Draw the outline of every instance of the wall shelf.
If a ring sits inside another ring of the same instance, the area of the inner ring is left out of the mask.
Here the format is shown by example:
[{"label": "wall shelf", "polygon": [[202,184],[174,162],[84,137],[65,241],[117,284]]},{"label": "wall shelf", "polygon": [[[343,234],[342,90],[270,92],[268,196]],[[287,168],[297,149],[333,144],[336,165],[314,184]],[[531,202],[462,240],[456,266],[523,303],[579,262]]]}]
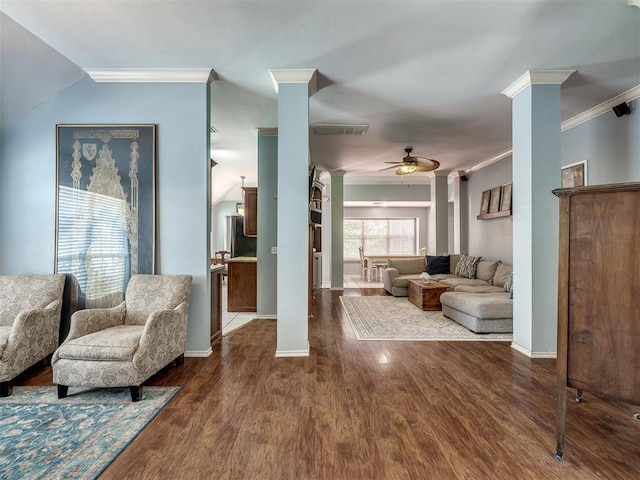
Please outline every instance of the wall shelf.
[{"label": "wall shelf", "polygon": [[505,211],[500,211],[492,213],[481,214],[477,216],[478,221],[479,220],[484,220],[503,217],[507,217],[512,215],[512,210],[503,210]]}]

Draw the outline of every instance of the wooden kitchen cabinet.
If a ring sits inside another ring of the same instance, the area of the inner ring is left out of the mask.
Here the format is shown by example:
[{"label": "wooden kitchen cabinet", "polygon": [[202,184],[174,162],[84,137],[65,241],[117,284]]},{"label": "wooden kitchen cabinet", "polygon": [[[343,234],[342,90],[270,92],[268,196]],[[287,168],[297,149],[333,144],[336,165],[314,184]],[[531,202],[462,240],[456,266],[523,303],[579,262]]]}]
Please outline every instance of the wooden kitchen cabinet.
[{"label": "wooden kitchen cabinet", "polygon": [[243,187],[244,219],[244,235],[248,237],[257,237],[257,205],[258,201],[257,192],[257,187]]}]

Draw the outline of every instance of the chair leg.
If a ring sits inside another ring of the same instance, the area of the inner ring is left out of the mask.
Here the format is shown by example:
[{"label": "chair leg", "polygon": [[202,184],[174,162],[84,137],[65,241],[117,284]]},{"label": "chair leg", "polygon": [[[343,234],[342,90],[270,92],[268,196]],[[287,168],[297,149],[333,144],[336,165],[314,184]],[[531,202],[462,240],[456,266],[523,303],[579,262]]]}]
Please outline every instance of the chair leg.
[{"label": "chair leg", "polygon": [[137,402],[141,400],[142,396],[142,385],[138,386],[129,386],[130,390],[132,402]]},{"label": "chair leg", "polygon": [[174,366],[180,368],[184,366],[184,354],[182,354],[174,360]]},{"label": "chair leg", "polygon": [[12,384],[8,381],[2,381],[4,382],[0,382],[0,397],[7,397],[11,395],[12,395]]},{"label": "chair leg", "polygon": [[69,387],[65,385],[57,384],[58,399],[62,399],[67,397]]}]

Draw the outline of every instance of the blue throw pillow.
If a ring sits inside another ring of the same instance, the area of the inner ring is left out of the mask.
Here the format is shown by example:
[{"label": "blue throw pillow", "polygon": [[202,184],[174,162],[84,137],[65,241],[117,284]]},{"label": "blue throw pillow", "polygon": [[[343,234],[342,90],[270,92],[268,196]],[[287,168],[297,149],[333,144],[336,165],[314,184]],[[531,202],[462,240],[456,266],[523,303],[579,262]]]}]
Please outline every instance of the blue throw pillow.
[{"label": "blue throw pillow", "polygon": [[437,274],[450,274],[450,256],[432,256],[426,255],[426,270],[430,275]]}]

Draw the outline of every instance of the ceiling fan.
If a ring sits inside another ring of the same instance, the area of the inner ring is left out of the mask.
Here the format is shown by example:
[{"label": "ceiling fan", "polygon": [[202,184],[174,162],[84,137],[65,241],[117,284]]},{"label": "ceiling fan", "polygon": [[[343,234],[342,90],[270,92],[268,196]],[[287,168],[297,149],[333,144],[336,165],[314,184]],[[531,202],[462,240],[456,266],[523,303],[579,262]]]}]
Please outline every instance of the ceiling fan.
[{"label": "ceiling fan", "polygon": [[411,155],[413,148],[411,147],[406,147],[405,151],[407,155],[400,162],[383,162],[386,163],[392,163],[393,165],[380,171],[391,169],[400,166],[396,171],[396,175],[405,175],[416,172],[425,172],[432,171],[438,168],[440,164],[438,161],[424,157],[414,156]]}]

